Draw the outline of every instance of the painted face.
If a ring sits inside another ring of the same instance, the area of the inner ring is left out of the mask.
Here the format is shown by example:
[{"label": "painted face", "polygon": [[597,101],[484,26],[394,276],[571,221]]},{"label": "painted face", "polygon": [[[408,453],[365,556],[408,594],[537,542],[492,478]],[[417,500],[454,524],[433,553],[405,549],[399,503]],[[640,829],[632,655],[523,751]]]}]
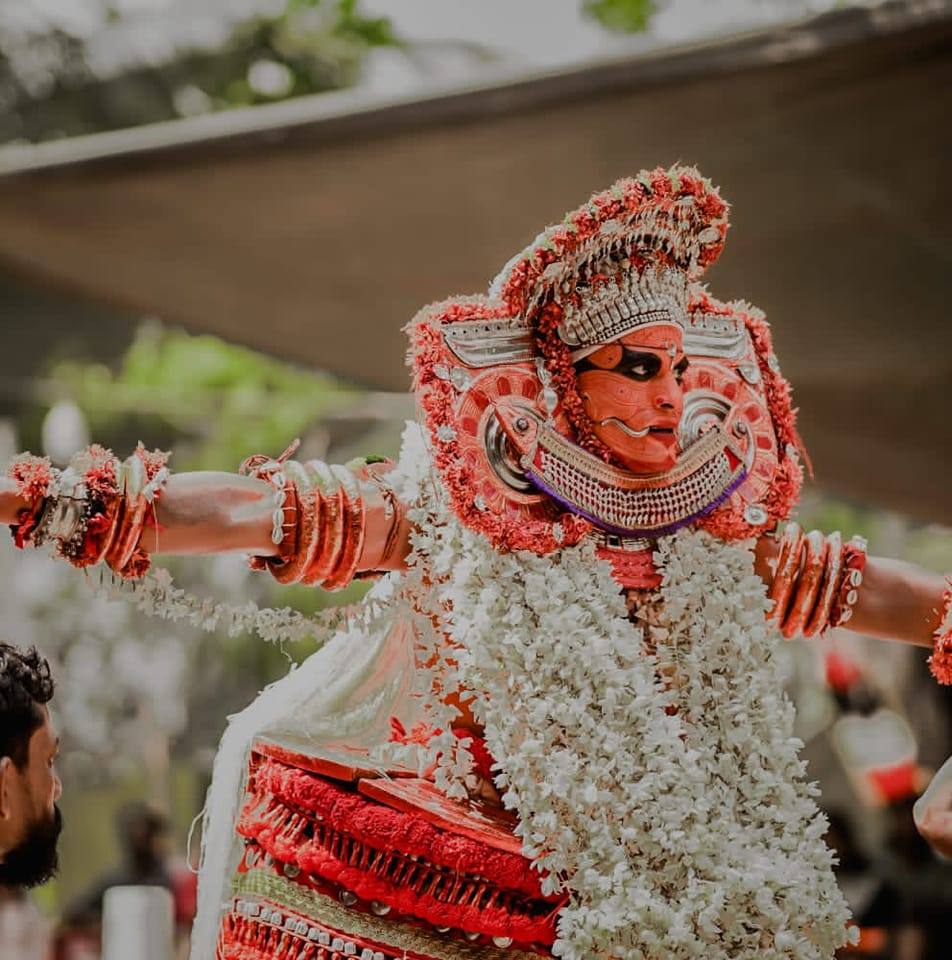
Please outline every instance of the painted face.
[{"label": "painted face", "polygon": [[57,802],[61,793],[61,785],[54,766],[59,744],[46,707],[42,706],[43,724],[34,731],[29,742],[27,762],[23,769],[17,768],[10,757],[3,757],[3,791],[0,813],[8,825],[14,841],[0,859],[0,883],[16,886],[31,887],[44,883],[55,874],[57,867],[57,847],[62,821]]},{"label": "painted face", "polygon": [[594,426],[595,435],[608,447],[621,465],[634,473],[649,474],[666,471],[675,465],[678,453],[678,426],[683,410],[681,379],[687,367],[687,360],[683,350],[683,333],[676,324],[659,324],[634,332],[601,347],[576,364],[578,387],[584,409]]}]

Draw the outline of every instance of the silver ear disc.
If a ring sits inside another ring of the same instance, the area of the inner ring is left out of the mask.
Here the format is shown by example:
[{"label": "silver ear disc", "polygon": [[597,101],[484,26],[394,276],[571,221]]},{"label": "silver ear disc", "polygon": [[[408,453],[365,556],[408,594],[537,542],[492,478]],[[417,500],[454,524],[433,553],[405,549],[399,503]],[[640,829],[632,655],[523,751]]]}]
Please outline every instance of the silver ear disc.
[{"label": "silver ear disc", "polygon": [[[484,434],[484,445],[489,463],[495,473],[504,484],[513,490],[522,493],[530,492],[535,488],[527,479],[512,451],[505,433],[496,417],[491,415],[487,419]],[[520,416],[515,423],[516,428],[522,431],[529,429],[529,420]],[[519,423],[525,423],[524,428]]]}]

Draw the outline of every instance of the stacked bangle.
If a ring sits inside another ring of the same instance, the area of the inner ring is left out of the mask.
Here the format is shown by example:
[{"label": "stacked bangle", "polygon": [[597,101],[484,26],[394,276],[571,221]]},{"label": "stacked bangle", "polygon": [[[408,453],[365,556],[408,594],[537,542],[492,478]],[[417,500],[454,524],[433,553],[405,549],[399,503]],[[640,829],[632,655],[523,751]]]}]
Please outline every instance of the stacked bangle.
[{"label": "stacked bangle", "polygon": [[[400,516],[396,498],[367,463],[362,463],[354,470],[341,466],[331,466],[316,460],[301,463],[281,458],[277,461],[255,456],[244,463],[244,469],[251,468],[259,478],[274,481],[274,465],[280,465],[285,483],[281,500],[282,532],[279,554],[275,557],[254,557],[249,561],[254,569],[268,569],[279,583],[318,584],[329,590],[341,589],[356,578],[366,539],[367,509],[364,481],[381,491],[389,524],[383,559],[388,560],[394,548],[400,524]],[[277,509],[275,515],[275,531],[277,527]]]},{"label": "stacked bangle", "polygon": [[952,685],[952,577],[947,582],[947,587],[944,592],[939,627],[935,630],[933,652],[929,659],[930,672],[941,685]]},{"label": "stacked bangle", "polygon": [[788,639],[798,635],[812,637],[848,621],[858,597],[858,589],[862,582],[866,556],[866,544],[862,538],[854,538],[844,546],[839,531],[826,537],[817,530],[805,535],[797,523],[787,523],[782,535],[774,572],[768,595],[773,604],[768,617]]},{"label": "stacked bangle", "polygon": [[830,618],[830,626],[835,627],[842,626],[850,620],[859,595],[859,588],[863,585],[867,554],[867,544],[866,539],[855,535],[843,550],[843,570],[837,596],[834,602]]},{"label": "stacked bangle", "polygon": [[107,449],[94,444],[74,456],[67,468],[61,471],[51,466],[48,461],[25,454],[15,460],[8,474],[17,481],[19,493],[31,504],[14,525],[14,537],[18,546],[39,546],[46,542],[55,542],[57,553],[76,567],[87,567],[104,561],[122,577],[138,577],[149,568],[149,556],[140,544],[144,530],[153,520],[148,511],[160,493],[169,474],[165,466],[167,455],[159,451],[147,452],[140,444],[134,453],[122,463]]}]

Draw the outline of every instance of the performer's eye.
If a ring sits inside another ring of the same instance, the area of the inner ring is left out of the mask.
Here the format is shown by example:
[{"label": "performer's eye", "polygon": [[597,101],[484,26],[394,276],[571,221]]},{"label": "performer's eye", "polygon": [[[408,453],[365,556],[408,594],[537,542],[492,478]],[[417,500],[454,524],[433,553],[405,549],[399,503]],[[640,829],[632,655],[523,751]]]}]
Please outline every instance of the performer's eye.
[{"label": "performer's eye", "polygon": [[685,374],[689,367],[689,361],[686,356],[681,359],[681,361],[673,367],[676,379],[678,383],[682,382]]},{"label": "performer's eye", "polygon": [[636,380],[643,381],[651,379],[658,374],[661,368],[661,360],[657,355],[648,353],[634,353],[626,351],[624,359],[618,366],[617,371]]}]

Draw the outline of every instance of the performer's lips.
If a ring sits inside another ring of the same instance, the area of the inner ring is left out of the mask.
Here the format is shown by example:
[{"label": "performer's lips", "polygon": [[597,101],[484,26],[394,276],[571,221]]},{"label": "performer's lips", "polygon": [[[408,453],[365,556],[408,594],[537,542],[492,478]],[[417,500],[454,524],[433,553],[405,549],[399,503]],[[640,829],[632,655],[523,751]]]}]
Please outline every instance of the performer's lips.
[{"label": "performer's lips", "polygon": [[628,436],[634,439],[642,439],[650,434],[671,435],[673,436],[675,431],[673,427],[669,426],[658,426],[652,425],[640,430],[635,429],[617,417],[610,417],[600,421],[600,426],[615,426]]}]

